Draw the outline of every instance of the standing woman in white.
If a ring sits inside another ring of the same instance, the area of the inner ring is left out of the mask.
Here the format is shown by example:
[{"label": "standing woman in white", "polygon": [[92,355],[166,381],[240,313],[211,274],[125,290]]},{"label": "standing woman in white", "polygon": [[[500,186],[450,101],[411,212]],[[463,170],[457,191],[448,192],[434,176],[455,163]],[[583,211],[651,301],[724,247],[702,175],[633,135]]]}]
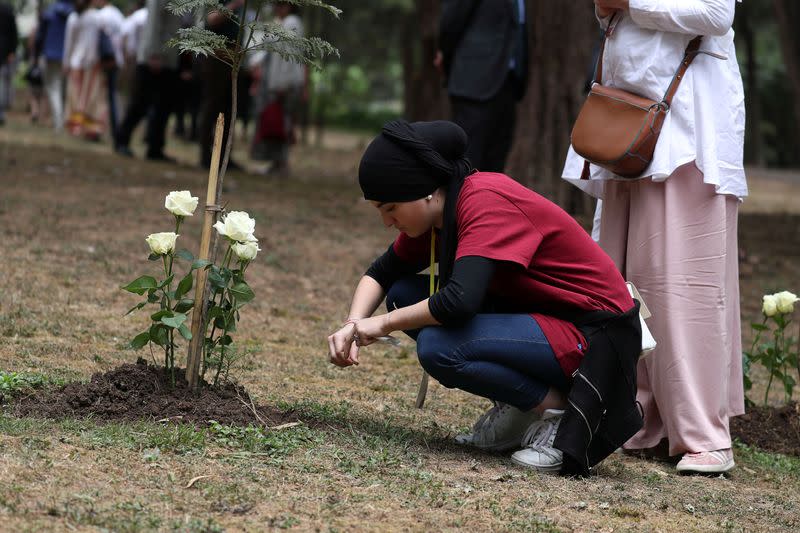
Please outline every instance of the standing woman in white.
[{"label": "standing woman in white", "polygon": [[89,6],[91,0],[74,0],[75,10],[68,16],[65,33],[63,68],[67,82],[66,103],[66,127],[70,134],[97,142],[105,130],[108,118],[108,108],[106,94],[106,81],[101,68],[99,52],[100,21],[97,10]]},{"label": "standing woman in white", "polygon": [[627,279],[638,287],[654,316],[647,322],[659,345],[654,353],[638,363],[638,398],[644,410],[645,427],[624,445],[626,449],[652,449],[667,441],[669,456],[682,455],[677,470],[693,472],[725,472],[734,466],[728,418],[744,413],[738,273],[737,222],[738,203],[748,194],[742,160],[745,118],[743,88],[735,54],[732,25],[737,0],[593,0],[602,26],[617,24],[605,45],[602,82],[660,102],[692,37],[703,36],[699,54],[688,69],[673,100],[651,162],[640,180],[623,180],[592,164],[590,180],[580,180],[584,160],[570,148],[562,177],[603,201],[600,243]]}]

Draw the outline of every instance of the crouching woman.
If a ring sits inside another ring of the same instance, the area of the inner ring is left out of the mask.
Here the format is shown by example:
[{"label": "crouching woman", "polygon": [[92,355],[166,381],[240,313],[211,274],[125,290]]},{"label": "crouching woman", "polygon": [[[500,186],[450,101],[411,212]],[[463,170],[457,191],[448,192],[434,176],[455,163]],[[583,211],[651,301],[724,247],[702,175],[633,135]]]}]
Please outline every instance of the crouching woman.
[{"label": "crouching woman", "polygon": [[[328,337],[330,362],[343,368],[358,363],[360,349],[393,332],[403,330],[416,340],[419,360],[425,370],[447,388],[457,388],[490,399],[495,405],[477,421],[470,434],[458,436],[456,441],[486,450],[512,451],[513,462],[543,471],[582,475],[641,428],[641,416],[635,405],[635,366],[642,340],[637,307],[613,262],[569,215],[551,202],[502,174],[475,171],[464,156],[468,138],[458,125],[445,121],[412,123],[397,121],[389,123],[367,148],[360,163],[359,182],[365,197],[379,212],[385,226],[394,226],[400,234],[383,255],[376,259],[356,287],[348,317],[341,328]],[[431,293],[428,276],[417,274],[437,259],[439,264],[438,289]],[[372,316],[385,297],[388,313]]]}]

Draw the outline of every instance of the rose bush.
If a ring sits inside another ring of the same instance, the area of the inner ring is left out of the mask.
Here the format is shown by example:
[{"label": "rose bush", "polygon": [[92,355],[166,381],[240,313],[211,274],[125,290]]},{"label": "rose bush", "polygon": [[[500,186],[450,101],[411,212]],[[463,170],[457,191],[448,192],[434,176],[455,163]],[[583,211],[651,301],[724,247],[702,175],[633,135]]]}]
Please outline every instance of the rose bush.
[{"label": "rose bush", "polygon": [[[766,367],[769,372],[769,378],[764,396],[764,404],[766,404],[773,381],[778,381],[783,384],[785,400],[790,402],[796,382],[793,375],[795,368],[800,378],[800,353],[798,353],[798,340],[785,334],[791,319],[791,315],[794,310],[794,304],[799,300],[796,295],[788,291],[782,291],[777,293],[764,295],[762,299],[762,309],[763,319],[761,323],[752,323],[751,327],[756,333],[751,348],[743,354],[744,383],[745,392],[752,389],[752,381],[749,376],[749,371],[753,363],[758,363]],[[768,341],[760,341],[765,334],[771,337]],[[747,399],[748,403],[754,403]]]},{"label": "rose bush", "polygon": [[[209,269],[208,282],[211,290],[206,324],[201,325],[204,337],[202,376],[210,369],[214,369],[214,384],[227,375],[236,354],[231,335],[236,329],[240,309],[254,298],[254,293],[244,279],[245,270],[260,250],[255,235],[255,221],[246,212],[236,211],[227,214],[214,226],[220,234],[226,237],[228,246],[220,265],[196,258],[186,248],[176,252],[178,232],[185,217],[192,216],[198,204],[198,197],[192,197],[189,191],[172,191],[165,198],[165,208],[174,215],[175,231],[150,234],[146,239],[150,252],[150,261],[161,260],[163,268],[161,279],[151,275],[141,276],[122,288],[127,291],[142,296],[146,294],[146,299],[129,310],[129,314],[149,304],[157,305],[158,310],[151,315],[149,327],[134,337],[128,345],[136,350],[151,343],[164,349],[164,365],[170,375],[174,387],[176,340],[181,337],[188,341],[192,338],[187,313],[195,308],[195,301],[188,295],[194,284],[194,273],[199,269]],[[188,270],[173,289],[176,276],[174,269],[176,259],[188,262]]]}]

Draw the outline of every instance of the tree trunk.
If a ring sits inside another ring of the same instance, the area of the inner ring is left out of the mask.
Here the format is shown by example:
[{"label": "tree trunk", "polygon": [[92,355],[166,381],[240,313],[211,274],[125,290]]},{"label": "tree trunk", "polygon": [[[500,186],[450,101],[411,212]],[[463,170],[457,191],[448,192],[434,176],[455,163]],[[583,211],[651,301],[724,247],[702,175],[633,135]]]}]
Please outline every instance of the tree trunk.
[{"label": "tree trunk", "polygon": [[[796,0],[773,0],[784,65],[786,66],[787,74],[790,81],[794,104],[793,108],[796,124],[800,123],[800,38],[794,25],[800,15],[800,3]],[[794,141],[797,145],[797,135]]]},{"label": "tree trunk", "polygon": [[507,165],[507,172],[517,180],[574,213],[579,212],[590,215],[593,201],[583,193],[560,178],[569,143],[572,124],[585,98],[587,82],[593,67],[593,51],[599,42],[600,33],[591,4],[558,0],[526,1],[529,42],[529,77],[526,95],[518,107],[515,141]]},{"label": "tree trunk", "polygon": [[437,48],[437,39],[439,12],[439,0],[416,0],[416,10],[405,19],[400,45],[402,52],[404,87],[404,104],[405,116],[410,120],[432,120],[450,116],[446,93],[442,85],[442,80],[433,63]]},{"label": "tree trunk", "polygon": [[765,165],[763,146],[763,140],[761,132],[761,110],[758,77],[758,63],[756,49],[756,38],[753,25],[752,6],[745,2],[737,8],[738,12],[734,25],[737,35],[743,44],[745,52],[745,103],[747,111],[745,151],[745,163],[761,166]]}]

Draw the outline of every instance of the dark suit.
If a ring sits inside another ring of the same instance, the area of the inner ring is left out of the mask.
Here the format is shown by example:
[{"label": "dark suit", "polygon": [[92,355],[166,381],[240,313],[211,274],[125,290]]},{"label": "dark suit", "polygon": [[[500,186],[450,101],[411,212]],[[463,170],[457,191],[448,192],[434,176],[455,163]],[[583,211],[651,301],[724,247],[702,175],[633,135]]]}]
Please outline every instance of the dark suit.
[{"label": "dark suit", "polygon": [[447,89],[450,97],[454,121],[464,128],[469,137],[467,156],[476,168],[483,171],[503,171],[513,136],[516,102],[524,93],[527,72],[526,43],[524,26],[520,25],[520,16],[517,0],[443,0],[439,29],[439,47],[442,52]]}]

